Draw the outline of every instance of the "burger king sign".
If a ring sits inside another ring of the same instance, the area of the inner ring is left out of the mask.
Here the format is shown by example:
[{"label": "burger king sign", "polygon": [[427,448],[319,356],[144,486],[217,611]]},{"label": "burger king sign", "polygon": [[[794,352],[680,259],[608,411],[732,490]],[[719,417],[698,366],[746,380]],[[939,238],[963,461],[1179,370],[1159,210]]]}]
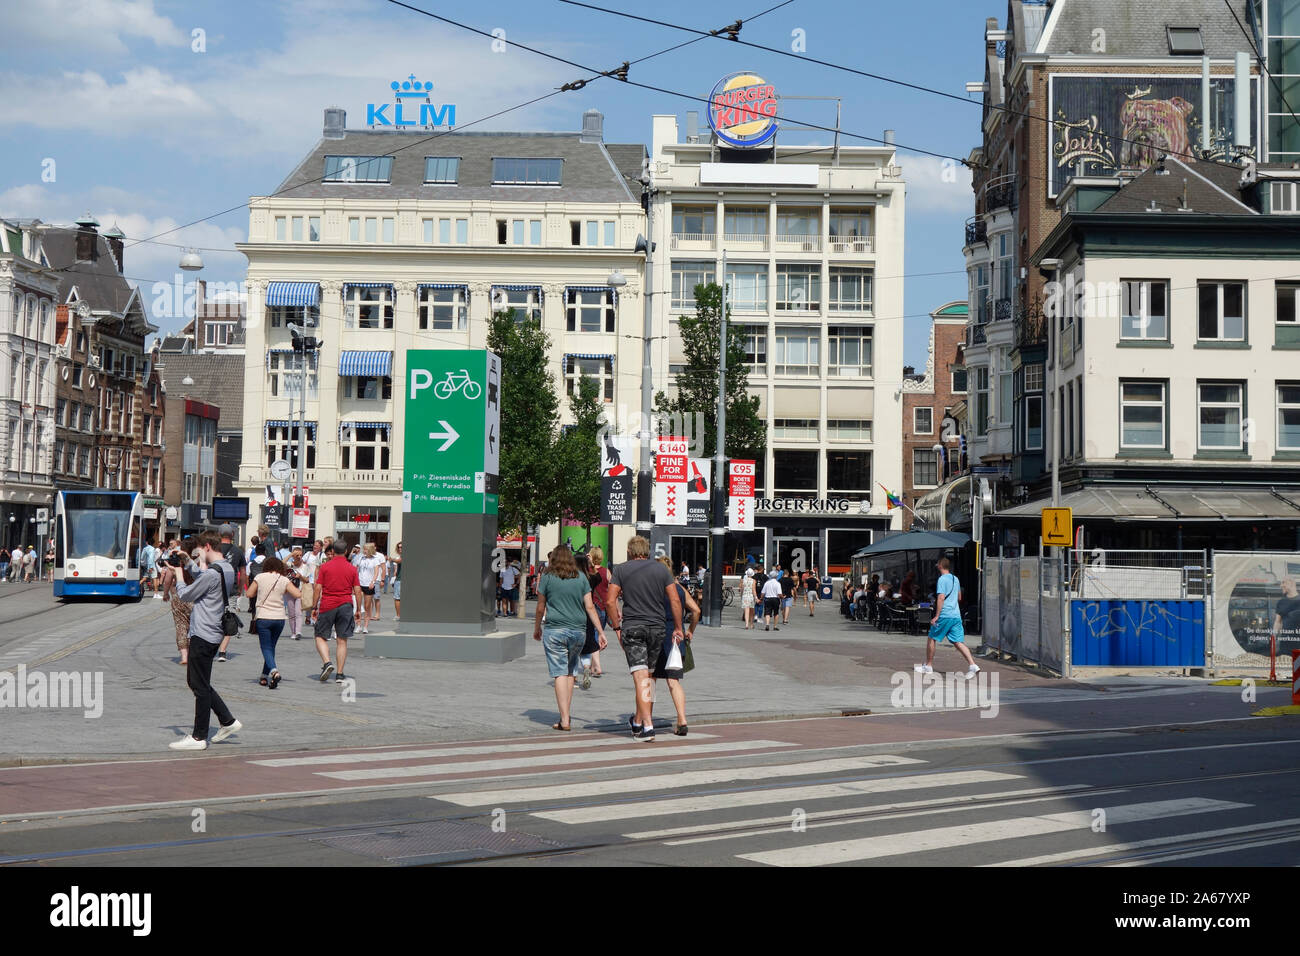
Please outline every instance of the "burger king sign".
[{"label": "burger king sign", "polygon": [[738,72],[726,76],[716,84],[709,98],[708,123],[723,145],[739,148],[750,148],[768,144],[775,136],[777,129],[776,119],[778,102],[775,87],[756,74],[748,72]]}]

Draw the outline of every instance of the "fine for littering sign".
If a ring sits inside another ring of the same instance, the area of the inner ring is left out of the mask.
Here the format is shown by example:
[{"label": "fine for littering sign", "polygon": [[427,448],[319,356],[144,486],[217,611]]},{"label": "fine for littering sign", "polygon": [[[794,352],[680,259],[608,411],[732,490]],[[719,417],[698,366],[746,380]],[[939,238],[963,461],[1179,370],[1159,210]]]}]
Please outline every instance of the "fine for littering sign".
[{"label": "fine for littering sign", "polygon": [[486,350],[415,350],[407,352],[403,494],[404,510],[418,513],[497,514],[500,443],[500,358]]}]

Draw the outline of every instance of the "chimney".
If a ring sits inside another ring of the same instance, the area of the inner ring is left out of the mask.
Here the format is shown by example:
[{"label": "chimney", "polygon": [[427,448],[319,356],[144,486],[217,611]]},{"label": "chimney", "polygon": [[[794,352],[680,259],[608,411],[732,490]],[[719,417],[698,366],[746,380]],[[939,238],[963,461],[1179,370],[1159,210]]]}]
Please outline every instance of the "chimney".
[{"label": "chimney", "polygon": [[98,236],[97,229],[99,224],[89,212],[74,223],[78,228],[76,239],[76,261],[83,261],[92,262],[96,261],[98,252]]},{"label": "chimney", "polygon": [[603,142],[603,114],[597,110],[591,109],[583,113],[583,124],[580,142],[587,143],[598,143]]},{"label": "chimney", "polygon": [[346,122],[346,110],[338,108],[326,108],[324,112],[324,118],[323,139],[341,139],[345,138]]},{"label": "chimney", "polygon": [[885,145],[890,146],[895,145],[895,130],[891,129],[885,129],[883,135],[883,141]]},{"label": "chimney", "polygon": [[[66,304],[61,304],[56,307],[56,326],[55,343],[62,343],[68,332],[71,320],[70,315],[70,306]],[[68,343],[70,347],[73,344],[70,336],[68,336]]]},{"label": "chimney", "polygon": [[699,142],[699,135],[698,131],[699,121],[699,115],[698,111],[688,111],[686,114],[686,143],[695,143]]},{"label": "chimney", "polygon": [[116,263],[120,275],[124,273],[124,264],[123,260],[125,236],[115,222],[113,227],[104,234]]}]

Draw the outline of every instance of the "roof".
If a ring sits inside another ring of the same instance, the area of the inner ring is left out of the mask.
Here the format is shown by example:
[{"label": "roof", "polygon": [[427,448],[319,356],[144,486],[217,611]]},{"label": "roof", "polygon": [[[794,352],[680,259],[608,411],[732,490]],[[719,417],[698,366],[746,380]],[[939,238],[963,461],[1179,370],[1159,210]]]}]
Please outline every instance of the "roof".
[{"label": "roof", "polygon": [[183,335],[169,335],[162,338],[159,347],[159,351],[166,353],[185,353],[189,351],[191,344],[190,339]]},{"label": "roof", "polygon": [[[1154,484],[1145,486],[1092,486],[1060,496],[1059,506],[1070,508],[1075,518],[1124,520],[1237,520],[1244,521],[1274,518],[1300,520],[1300,490],[1285,488],[1279,493],[1294,502],[1295,506],[1266,489],[1230,489],[1221,485],[1203,488]],[[1051,503],[1045,499],[998,511],[997,517],[1039,518],[1042,509]]]},{"label": "roof", "polygon": [[[242,427],[243,417],[245,358],[244,354],[227,354],[219,352],[182,354],[163,352],[159,354],[157,368],[165,390],[171,398],[190,398],[218,406],[220,410],[220,421],[227,428],[237,429]],[[193,379],[194,385],[181,385],[187,376]]]},{"label": "roof", "polygon": [[934,313],[937,316],[969,316],[969,303],[961,302],[963,303],[955,303],[944,307]]},{"label": "roof", "polygon": [[[1096,31],[1100,25],[1105,31],[1105,56],[1110,58],[1127,57],[1169,57],[1170,53],[1166,26],[1200,26],[1205,54],[1218,58],[1230,57],[1239,50],[1251,52],[1251,45],[1233,16],[1234,12],[1244,25],[1248,23],[1248,0],[1162,0],[1158,2],[1134,2],[1130,0],[1055,0],[1045,28],[1045,40],[1034,52],[1051,55],[1070,54],[1092,57]],[[1199,57],[1186,56],[1188,64],[1199,63]]]},{"label": "roof", "polygon": [[[624,179],[635,151],[645,155],[645,146],[583,142],[579,133],[527,133],[461,132],[432,136],[427,132],[347,131],[341,139],[321,139],[277,189],[293,198],[424,199],[615,203],[638,201]],[[564,160],[561,186],[491,186],[493,157],[556,158]],[[325,156],[368,156],[393,155],[390,183],[323,183]],[[425,157],[460,157],[458,185],[425,185]],[[634,177],[639,178],[642,164],[637,158]]]},{"label": "roof", "polygon": [[78,230],[71,227],[41,225],[40,232],[42,247],[52,268],[60,272],[58,293],[60,302],[67,303],[74,287],[81,300],[87,303],[92,310],[121,314],[127,307],[133,291],[131,286],[121,274],[108,242],[103,235],[96,235],[97,255],[94,261],[78,261],[76,257],[76,239]]},{"label": "roof", "polygon": [[1184,207],[1183,200],[1186,196],[1186,208],[1193,212],[1218,215],[1260,215],[1257,211],[1244,203],[1240,197],[1241,170],[1210,162],[1185,163],[1181,160],[1169,157],[1162,162],[1166,172],[1162,175],[1160,165],[1149,168],[1119,190],[1096,209],[1097,213],[1140,213],[1154,208],[1166,212],[1175,212]]}]

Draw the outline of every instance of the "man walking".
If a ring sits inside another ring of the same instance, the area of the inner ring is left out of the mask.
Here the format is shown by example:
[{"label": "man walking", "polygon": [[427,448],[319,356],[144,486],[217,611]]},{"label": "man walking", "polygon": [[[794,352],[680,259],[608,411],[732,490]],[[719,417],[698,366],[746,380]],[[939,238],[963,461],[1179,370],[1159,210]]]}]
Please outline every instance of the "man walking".
[{"label": "man walking", "polygon": [[347,657],[347,643],[355,628],[354,603],[361,605],[362,593],[356,568],[347,559],[348,544],[340,538],[333,543],[333,556],[317,569],[316,580],[318,615],[314,624],[315,644],[322,661],[319,681],[326,682],[336,669],[330,660],[328,640],[332,630],[336,638],[337,654],[337,670],[336,683],[343,683],[347,678],[344,671]]},{"label": "man walking", "polygon": [[778,580],[782,591],[782,623],[788,626],[798,582],[796,575],[792,573],[783,573]]},{"label": "man walking", "polygon": [[512,563],[508,563],[499,573],[499,580],[502,591],[502,600],[507,616],[513,617],[517,615],[518,607],[518,590],[519,572],[517,567]]},{"label": "man walking", "polygon": [[980,670],[964,642],[964,632],[960,612],[960,583],[950,570],[949,558],[941,557],[935,566],[939,576],[936,588],[937,597],[934,617],[931,623],[927,645],[927,659],[924,665],[915,665],[914,670],[924,674],[933,674],[932,665],[938,645],[947,640],[958,650],[969,666],[964,676],[969,680]]},{"label": "man walking", "polygon": [[652,713],[655,682],[652,673],[663,649],[665,597],[669,605],[673,625],[672,640],[678,644],[684,639],[681,602],[671,570],[660,562],[649,560],[651,542],[643,536],[634,536],[627,545],[627,561],[613,568],[608,591],[607,618],[623,648],[636,691],[635,712],[629,719],[634,740],[653,743],[655,736]]},{"label": "man walking", "polygon": [[[775,570],[774,570],[769,572],[768,577],[761,590],[761,595],[763,599],[765,630],[771,631],[774,623],[779,625],[783,591]],[[779,631],[779,626],[775,629]]]},{"label": "man walking", "polygon": [[[185,584],[176,586],[176,595],[180,601],[194,604],[190,619],[187,682],[195,697],[195,717],[192,733],[168,745],[175,750],[207,750],[211,714],[216,713],[220,726],[213,738],[213,743],[223,741],[242,729],[242,723],[235,718],[211,683],[213,660],[223,636],[222,617],[227,608],[227,596],[235,587],[236,577],[232,567],[222,556],[220,538],[207,531],[198,537],[198,544],[208,568],[199,570],[198,565],[191,563],[183,569]],[[168,590],[175,582],[175,570],[169,566],[163,573],[164,590]]]}]

